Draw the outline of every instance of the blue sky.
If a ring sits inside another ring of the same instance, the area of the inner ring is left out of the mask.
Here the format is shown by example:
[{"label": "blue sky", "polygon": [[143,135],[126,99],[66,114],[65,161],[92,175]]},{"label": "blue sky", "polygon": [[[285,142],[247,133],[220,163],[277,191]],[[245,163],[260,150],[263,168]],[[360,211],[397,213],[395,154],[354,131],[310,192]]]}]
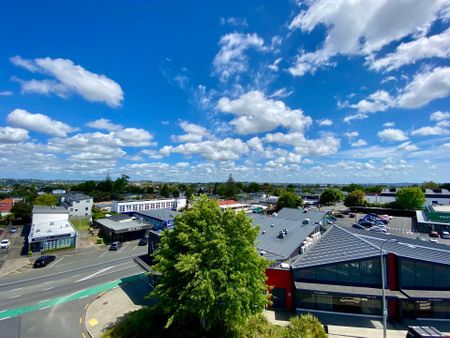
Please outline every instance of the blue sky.
[{"label": "blue sky", "polygon": [[134,1],[126,5],[118,1],[83,2],[19,1],[2,4],[0,18],[0,177],[33,178],[102,179],[109,173],[113,177],[126,173],[134,180],[142,179],[192,182],[225,180],[231,172],[237,180],[268,182],[342,183],[450,181],[450,0],[277,1],[228,1],[226,5],[211,1],[169,3],[165,2]]}]

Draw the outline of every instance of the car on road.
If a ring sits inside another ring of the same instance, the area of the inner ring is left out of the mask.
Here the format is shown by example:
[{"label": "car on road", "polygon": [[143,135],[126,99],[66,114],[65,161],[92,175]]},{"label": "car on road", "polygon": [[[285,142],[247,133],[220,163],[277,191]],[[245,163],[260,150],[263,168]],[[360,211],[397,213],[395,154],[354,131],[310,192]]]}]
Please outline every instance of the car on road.
[{"label": "car on road", "polygon": [[366,228],[362,225],[357,223],[353,223],[355,224],[352,224],[352,227],[356,229],[360,229],[364,230]]},{"label": "car on road", "polygon": [[116,241],[110,244],[109,250],[112,251],[118,251],[122,246],[122,242]]},{"label": "car on road", "polygon": [[437,238],[439,237],[439,233],[436,231],[430,231],[429,236],[429,237],[433,238]]},{"label": "car on road", "polygon": [[438,330],[434,327],[430,326],[409,326],[406,338],[430,338],[449,337]]},{"label": "car on road", "polygon": [[10,233],[17,233],[18,229],[18,228],[14,226],[13,228],[12,226],[9,230]]},{"label": "car on road", "polygon": [[10,245],[10,240],[8,239],[3,239],[0,243],[0,248],[3,249],[9,249]]},{"label": "car on road", "polygon": [[148,244],[148,239],[144,237],[145,238],[141,238],[138,243],[138,246],[144,246]]},{"label": "car on road", "polygon": [[33,267],[36,268],[44,267],[46,266],[50,263],[56,260],[56,256],[52,255],[45,255],[40,257],[34,262]]}]

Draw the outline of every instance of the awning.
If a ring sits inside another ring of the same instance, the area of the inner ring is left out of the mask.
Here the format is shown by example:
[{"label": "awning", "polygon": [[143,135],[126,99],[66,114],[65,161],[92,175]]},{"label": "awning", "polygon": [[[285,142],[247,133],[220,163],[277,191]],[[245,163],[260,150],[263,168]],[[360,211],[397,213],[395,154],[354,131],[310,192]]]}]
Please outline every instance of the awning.
[{"label": "awning", "polygon": [[434,300],[432,299],[438,300],[442,300],[444,299],[449,300],[450,298],[450,291],[440,290],[406,290],[402,289],[401,291],[411,299],[419,299]]},{"label": "awning", "polygon": [[[335,294],[351,296],[360,297],[382,297],[382,292],[381,288],[359,287],[353,286],[339,285],[323,284],[315,283],[295,282],[296,290],[301,291],[312,291],[317,293],[330,294]],[[408,299],[401,292],[397,291],[392,291],[388,289],[385,289],[385,294],[387,298],[404,299]]]}]

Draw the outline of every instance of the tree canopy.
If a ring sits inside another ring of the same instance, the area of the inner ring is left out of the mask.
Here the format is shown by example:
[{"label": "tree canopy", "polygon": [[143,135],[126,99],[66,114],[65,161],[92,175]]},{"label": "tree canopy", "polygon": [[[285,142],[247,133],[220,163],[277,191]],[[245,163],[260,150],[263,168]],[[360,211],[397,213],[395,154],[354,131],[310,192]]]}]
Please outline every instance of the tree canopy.
[{"label": "tree canopy", "polygon": [[395,203],[399,208],[413,210],[422,209],[422,208],[426,201],[425,195],[420,187],[403,187],[397,191],[396,195],[396,199]]},{"label": "tree canopy", "polygon": [[289,191],[284,191],[280,196],[278,200],[277,207],[278,211],[285,207],[292,208],[296,208],[303,205],[303,201],[302,198],[297,195],[293,192]]},{"label": "tree canopy", "polygon": [[32,206],[26,203],[22,202],[18,202],[13,205],[11,212],[14,216],[15,221],[19,221],[24,224],[28,223],[31,221],[32,213]]},{"label": "tree canopy", "polygon": [[343,187],[342,190],[350,193],[351,192],[357,190],[364,191],[364,187],[358,184],[352,183],[350,185],[346,186]]},{"label": "tree canopy", "polygon": [[58,201],[56,196],[49,194],[45,194],[41,195],[38,195],[35,199],[33,204],[36,205],[43,205],[48,206],[57,205],[57,203]]},{"label": "tree canopy", "polygon": [[421,188],[422,190],[429,189],[434,190],[439,188],[439,184],[436,183],[432,181],[427,181],[429,182],[425,182],[421,184]]},{"label": "tree canopy", "polygon": [[259,229],[253,226],[251,221],[244,212],[236,213],[231,210],[221,211],[216,201],[208,199],[205,195],[201,195],[196,201],[192,209],[176,218],[176,227],[163,233],[159,247],[154,256],[156,264],[153,269],[162,273],[157,285],[151,295],[159,299],[157,306],[168,318],[167,327],[185,322],[198,322],[209,333],[232,330],[243,323],[250,316],[262,311],[267,302],[265,279],[265,270],[269,262],[258,254],[255,244]]},{"label": "tree canopy", "polygon": [[353,206],[362,206],[366,204],[366,199],[364,191],[360,190],[355,190],[351,192],[345,197],[344,201],[344,205],[348,207]]},{"label": "tree canopy", "polygon": [[323,204],[327,205],[336,203],[342,200],[343,198],[343,193],[339,190],[334,188],[331,188],[324,190],[320,196],[320,203]]}]

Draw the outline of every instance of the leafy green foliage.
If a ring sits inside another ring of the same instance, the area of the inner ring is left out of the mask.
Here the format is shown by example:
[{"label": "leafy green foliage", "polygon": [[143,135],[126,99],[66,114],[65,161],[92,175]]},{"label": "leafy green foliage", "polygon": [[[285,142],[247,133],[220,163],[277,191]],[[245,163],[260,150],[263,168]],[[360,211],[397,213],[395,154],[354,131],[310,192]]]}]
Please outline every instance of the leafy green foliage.
[{"label": "leafy green foliage", "polygon": [[265,279],[265,270],[269,262],[258,255],[255,244],[259,228],[253,227],[252,222],[243,212],[237,213],[231,210],[221,211],[216,202],[202,195],[195,203],[192,209],[176,219],[176,226],[173,230],[165,231],[161,239],[160,246],[154,257],[156,262],[154,269],[162,273],[157,285],[151,295],[159,299],[157,306],[168,316],[167,327],[193,321],[200,324],[203,329],[209,332],[225,332],[233,330],[244,322],[250,316],[262,311],[267,302]]},{"label": "leafy green foliage", "polygon": [[166,184],[164,184],[161,188],[159,192],[160,195],[166,198],[168,198],[170,195],[170,190],[168,185]]},{"label": "leafy green foliage", "polygon": [[342,188],[342,190],[350,193],[351,192],[357,190],[364,191],[364,187],[358,184],[353,183],[349,185]]},{"label": "leafy green foliage", "polygon": [[382,192],[384,188],[384,186],[380,185],[376,185],[374,186],[369,186],[365,188],[365,192],[367,193],[374,194],[378,194]]},{"label": "leafy green foliage", "polygon": [[333,204],[340,201],[344,199],[343,193],[339,190],[334,188],[330,188],[323,191],[320,197],[320,203],[326,205]]},{"label": "leafy green foliage", "polygon": [[423,191],[425,191],[425,189],[429,189],[434,190],[439,188],[439,184],[436,183],[432,181],[428,181],[421,184],[421,186],[420,186]]},{"label": "leafy green foliage", "polygon": [[302,198],[297,195],[293,192],[289,191],[284,191],[280,196],[277,205],[277,209],[280,210],[285,207],[292,208],[296,208],[303,205],[303,201]]},{"label": "leafy green foliage", "polygon": [[33,204],[36,205],[41,205],[50,206],[57,205],[58,202],[57,197],[50,194],[44,194],[36,197]]},{"label": "leafy green foliage", "polygon": [[348,207],[353,206],[363,206],[366,204],[366,200],[364,191],[360,190],[354,190],[349,193],[344,200],[344,205]]},{"label": "leafy green foliage", "polygon": [[21,202],[19,202],[14,204],[11,210],[11,212],[14,216],[15,221],[20,221],[21,223],[26,224],[30,222],[31,221],[32,213],[32,206],[27,203]]},{"label": "leafy green foliage", "polygon": [[423,205],[424,205],[426,200],[425,196],[420,187],[403,187],[397,191],[396,195],[396,199],[395,203],[399,208],[413,210],[422,209]]},{"label": "leafy green foliage", "polygon": [[238,184],[235,182],[231,174],[230,174],[228,179],[226,183],[219,186],[217,190],[218,190],[218,194],[223,198],[230,199],[235,199],[237,194],[238,194],[239,190]]},{"label": "leafy green foliage", "polygon": [[290,337],[295,338],[293,337],[310,338],[326,338],[327,336],[326,332],[325,332],[324,328],[318,319],[314,316],[310,314],[305,315],[292,317],[290,325],[287,328],[286,337]]}]

